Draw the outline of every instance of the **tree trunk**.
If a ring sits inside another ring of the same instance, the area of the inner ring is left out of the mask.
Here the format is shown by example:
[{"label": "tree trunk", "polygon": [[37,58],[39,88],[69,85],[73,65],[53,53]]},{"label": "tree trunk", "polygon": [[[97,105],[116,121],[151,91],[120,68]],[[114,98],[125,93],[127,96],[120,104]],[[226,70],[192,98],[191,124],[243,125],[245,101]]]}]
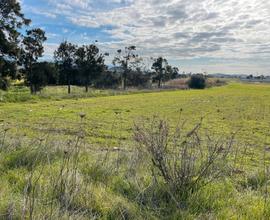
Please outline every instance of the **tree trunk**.
[{"label": "tree trunk", "polygon": [[72,93],[71,92],[71,84],[70,86],[71,82],[70,84],[70,78],[68,78],[68,94]]},{"label": "tree trunk", "polygon": [[85,92],[88,93],[89,89],[89,80],[90,82],[89,77],[87,77],[85,87]]},{"label": "tree trunk", "polygon": [[126,58],[126,61],[124,69],[123,80],[122,78],[123,82],[122,81],[123,86],[122,84],[123,90],[126,90],[126,84],[128,72],[128,61]]},{"label": "tree trunk", "polygon": [[123,82],[123,90],[126,90],[126,77],[124,77]]},{"label": "tree trunk", "polygon": [[30,91],[32,95],[36,94],[37,92],[37,86],[35,84],[31,84],[30,87]]},{"label": "tree trunk", "polygon": [[35,91],[34,87],[35,86],[31,84],[30,86],[30,90],[31,94],[34,94],[34,89]]},{"label": "tree trunk", "polygon": [[33,77],[32,72],[32,63],[31,60],[29,64],[28,75],[28,80],[30,84],[30,88],[31,94],[34,94],[35,92],[35,88],[31,81],[32,81]]},{"label": "tree trunk", "polygon": [[161,88],[161,79],[159,79],[158,84],[158,88]]},{"label": "tree trunk", "polygon": [[123,73],[122,78],[122,89],[125,90],[126,90],[127,74],[128,73]]},{"label": "tree trunk", "polygon": [[71,76],[71,72],[68,71],[70,71],[65,65],[64,68],[65,73],[66,71],[67,76],[68,90],[68,94],[72,93],[71,92],[71,78],[70,80]]}]

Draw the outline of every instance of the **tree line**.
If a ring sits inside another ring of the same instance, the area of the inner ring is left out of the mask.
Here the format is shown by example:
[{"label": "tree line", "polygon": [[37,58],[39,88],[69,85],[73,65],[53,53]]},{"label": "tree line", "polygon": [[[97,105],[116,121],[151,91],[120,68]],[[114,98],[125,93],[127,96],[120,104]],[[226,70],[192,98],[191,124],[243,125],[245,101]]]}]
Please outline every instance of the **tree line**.
[{"label": "tree line", "polygon": [[161,57],[155,58],[151,58],[152,61],[151,68],[146,68],[143,58],[136,53],[136,46],[130,46],[117,50],[112,61],[113,67],[109,68],[105,63],[105,57],[110,54],[101,52],[96,43],[88,45],[78,45],[65,41],[61,43],[54,53],[54,60],[49,62],[39,62],[44,53],[44,43],[47,39],[44,31],[40,28],[36,28],[28,30],[22,34],[22,27],[28,27],[32,20],[26,18],[21,11],[20,3],[15,0],[1,0],[0,6],[0,89],[8,89],[8,79],[23,79],[26,85],[29,86],[31,93],[34,94],[42,89],[45,85],[67,85],[68,93],[71,93],[71,85],[75,85],[84,86],[87,93],[90,86],[101,88],[120,88],[125,89],[129,86],[137,87],[139,86],[144,87],[150,84],[154,83],[160,88],[165,81],[179,77],[179,71],[177,67],[172,67],[165,58]]}]

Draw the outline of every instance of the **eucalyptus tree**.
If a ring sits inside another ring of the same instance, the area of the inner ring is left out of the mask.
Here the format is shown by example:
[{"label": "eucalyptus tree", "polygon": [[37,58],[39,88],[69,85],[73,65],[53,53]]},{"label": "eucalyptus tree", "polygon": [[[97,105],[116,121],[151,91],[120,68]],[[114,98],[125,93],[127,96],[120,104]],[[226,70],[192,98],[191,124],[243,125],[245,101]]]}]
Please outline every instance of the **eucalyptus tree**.
[{"label": "eucalyptus tree", "polygon": [[41,74],[41,73],[38,68],[33,68],[33,67],[37,62],[40,57],[42,57],[44,50],[43,44],[47,39],[43,30],[39,28],[35,28],[37,29],[27,30],[26,35],[23,40],[22,42],[21,59],[24,69],[25,77],[30,87],[30,90],[32,94],[37,92],[41,87],[40,88],[41,85],[45,84],[44,77],[39,75]]},{"label": "eucalyptus tree", "polygon": [[75,65],[76,58],[75,54],[77,50],[77,46],[71,43],[68,43],[66,40],[59,45],[58,49],[54,52],[54,56],[55,60],[60,72],[61,77],[65,77],[68,87],[68,94],[72,93],[71,92],[71,80],[75,71],[76,63]]},{"label": "eucalyptus tree", "polygon": [[125,91],[127,84],[127,79],[128,75],[131,71],[134,64],[140,62],[140,58],[139,58],[138,54],[135,53],[136,49],[136,46],[128,46],[130,47],[125,47],[124,51],[120,49],[116,51],[118,52],[113,60],[113,64],[116,65],[120,65],[122,69],[121,74],[122,87]]},{"label": "eucalyptus tree", "polygon": [[78,48],[75,54],[75,60],[80,77],[81,76],[85,86],[85,91],[88,92],[89,86],[89,85],[95,81],[105,68],[104,59],[104,55],[102,54],[97,46],[93,44],[89,45],[84,45]]},{"label": "eucalyptus tree", "polygon": [[162,87],[161,86],[162,81],[166,79],[168,65],[168,61],[164,58],[163,57],[159,57],[155,59],[154,58],[154,63],[152,65],[151,69],[154,70],[154,75],[153,79],[156,81],[158,81],[158,88]]}]

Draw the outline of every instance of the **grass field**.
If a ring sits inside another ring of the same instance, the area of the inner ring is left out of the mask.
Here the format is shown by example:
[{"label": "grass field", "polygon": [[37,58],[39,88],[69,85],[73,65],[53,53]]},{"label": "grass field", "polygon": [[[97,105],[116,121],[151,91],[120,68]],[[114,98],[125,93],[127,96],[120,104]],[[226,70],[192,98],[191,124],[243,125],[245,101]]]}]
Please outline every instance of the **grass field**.
[{"label": "grass field", "polygon": [[[45,219],[46,213],[50,211],[54,219],[87,219],[92,218],[117,219],[264,219],[270,218],[270,201],[268,201],[268,189],[269,183],[267,178],[270,142],[270,85],[264,84],[248,84],[232,83],[225,86],[201,90],[170,91],[154,92],[139,92],[127,94],[119,94],[103,91],[96,92],[93,97],[71,96],[54,95],[50,89],[44,91],[45,95],[29,98],[26,89],[24,92],[25,100],[16,93],[15,99],[11,92],[1,95],[7,97],[5,102],[0,102],[0,127],[1,132],[0,141],[5,138],[6,146],[16,146],[17,141],[21,147],[9,149],[2,146],[0,161],[0,211],[5,217],[11,213],[19,220],[22,212],[29,218],[37,219],[41,218]],[[182,121],[186,121],[185,131],[191,129],[203,118],[202,125],[202,130],[210,133],[216,138],[229,136],[233,132],[237,131],[235,155],[241,154],[235,164],[239,172],[233,177],[226,176],[211,183],[191,195],[186,202],[187,206],[180,208],[168,203],[161,184],[151,188],[151,174],[149,164],[144,161],[135,165],[130,163],[134,147],[133,134],[134,122],[151,118],[154,115],[167,120],[173,128],[177,126],[180,116]],[[54,181],[49,174],[56,175],[61,169],[61,158],[65,158],[56,145],[61,145],[68,140],[75,140],[82,129],[84,132],[84,147],[77,162],[80,178],[75,180],[76,184],[84,183],[85,191],[77,193],[78,197],[73,199],[72,208],[63,208],[60,201],[53,203],[53,208],[43,200],[50,197],[54,190]],[[25,186],[36,179],[37,185],[37,190],[29,194],[25,193]],[[46,151],[46,157],[50,155],[50,162],[46,162],[44,155],[39,149]],[[39,143],[41,137],[47,140],[47,144]],[[109,149],[110,154],[108,159],[104,149]],[[105,162],[101,162],[100,158],[106,158]],[[132,171],[136,166],[136,176]],[[25,202],[26,194],[29,201]],[[36,201],[34,207],[31,202]],[[139,199],[143,193],[144,198]],[[118,153],[114,151],[117,147]],[[52,146],[52,150],[47,146]]]},{"label": "grass field", "polygon": [[208,89],[203,91],[198,90],[180,91],[169,91],[100,97],[68,99],[58,101],[45,99],[40,101],[30,100],[28,102],[10,103],[0,103],[0,119],[2,123],[7,123],[9,127],[21,126],[24,133],[33,135],[47,131],[52,130],[51,134],[55,134],[70,135],[80,121],[79,113],[86,113],[86,118],[84,122],[89,130],[89,137],[92,143],[96,143],[101,144],[111,136],[116,145],[119,138],[129,141],[133,122],[141,117],[150,117],[154,115],[158,115],[166,118],[173,123],[177,121],[182,109],[182,117],[188,120],[190,126],[194,125],[201,117],[204,117],[204,126],[211,128],[218,133],[229,132],[240,129],[240,137],[245,140],[249,141],[253,144],[264,144],[263,141],[268,132],[270,117],[270,85],[232,84],[222,87]]}]

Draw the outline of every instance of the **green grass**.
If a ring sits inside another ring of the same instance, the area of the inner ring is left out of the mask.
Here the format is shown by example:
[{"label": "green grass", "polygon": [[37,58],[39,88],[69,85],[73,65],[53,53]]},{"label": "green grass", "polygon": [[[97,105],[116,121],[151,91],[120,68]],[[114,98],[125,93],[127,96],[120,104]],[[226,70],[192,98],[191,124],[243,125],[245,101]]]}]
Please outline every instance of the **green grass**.
[{"label": "green grass", "polygon": [[183,118],[188,120],[190,124],[197,123],[200,118],[204,117],[204,125],[218,133],[226,133],[240,129],[240,133],[241,139],[255,145],[269,144],[269,140],[265,139],[269,131],[270,111],[270,85],[231,84],[227,86],[202,90],[176,91],[170,91],[99,97],[71,99],[67,99],[58,101],[45,99],[41,101],[33,99],[32,101],[26,103],[22,102],[14,103],[0,103],[0,121],[7,124],[12,128],[16,125],[21,127],[18,131],[22,130],[25,134],[34,135],[46,132],[52,134],[70,135],[74,134],[77,125],[80,120],[79,113],[84,112],[86,115],[85,123],[87,127],[91,143],[104,144],[110,140],[110,145],[117,145],[119,140],[124,140],[128,143],[130,138],[133,122],[141,117],[150,117],[155,114],[165,117],[173,123],[178,120],[181,108]]},{"label": "green grass", "polygon": [[[41,95],[31,96],[26,89],[22,87],[19,92],[14,88],[10,91],[1,95],[7,100],[0,102],[0,131],[6,128],[6,142],[18,147],[12,148],[8,147],[1,149],[0,157],[0,216],[12,208],[14,215],[20,218],[22,207],[23,193],[30,170],[35,167],[36,171],[35,175],[42,171],[42,175],[40,181],[39,195],[42,199],[54,197],[52,186],[61,166],[61,162],[65,156],[62,147],[69,139],[74,140],[82,130],[86,130],[85,144],[80,158],[79,167],[80,173],[77,181],[82,181],[84,185],[83,191],[78,191],[71,210],[63,209],[60,202],[55,202],[54,211],[62,213],[59,219],[68,219],[72,214],[74,219],[81,217],[74,210],[85,210],[84,220],[94,216],[103,219],[254,219],[270,219],[270,200],[265,198],[265,188],[269,183],[264,175],[262,156],[268,160],[270,155],[263,155],[263,149],[270,146],[270,85],[264,84],[250,84],[232,83],[225,86],[201,90],[172,91],[154,92],[137,92],[129,94],[118,94],[111,91],[93,91],[84,97],[80,88],[74,88],[74,96],[65,96],[62,88],[46,88]],[[214,181],[189,197],[186,205],[183,209],[179,209],[169,202],[165,191],[162,185],[152,185],[150,164],[143,160],[137,168],[132,165],[133,155],[127,151],[117,153],[113,151],[107,156],[106,149],[119,148],[132,151],[134,144],[132,136],[133,123],[143,118],[151,118],[154,114],[168,120],[173,127],[177,125],[180,115],[183,120],[187,120],[186,130],[192,127],[203,117],[203,127],[217,137],[229,135],[232,131],[238,131],[236,145],[240,152],[248,145],[244,157],[239,156],[236,164],[244,173],[238,174],[232,178],[228,176],[221,180]],[[36,218],[47,212],[50,208],[39,200],[35,213]],[[86,118],[80,119],[80,113],[86,113]],[[0,133],[0,142],[3,138],[3,133]]]},{"label": "green grass", "polygon": [[[159,89],[142,89],[130,88],[124,91],[119,89],[120,90],[104,89],[91,89],[86,93],[84,87],[75,86],[71,86],[71,94],[67,94],[67,86],[48,86],[44,88],[39,92],[35,95],[31,95],[29,88],[23,85],[19,84],[14,84],[16,85],[10,87],[8,91],[4,91],[0,90],[0,103],[10,103],[27,102],[29,103],[37,101],[56,101],[68,99],[78,99],[83,98],[102,97],[108,96],[125,95],[141,93],[147,93],[156,91],[154,92],[163,91]],[[175,89],[170,89],[173,90]]]}]

